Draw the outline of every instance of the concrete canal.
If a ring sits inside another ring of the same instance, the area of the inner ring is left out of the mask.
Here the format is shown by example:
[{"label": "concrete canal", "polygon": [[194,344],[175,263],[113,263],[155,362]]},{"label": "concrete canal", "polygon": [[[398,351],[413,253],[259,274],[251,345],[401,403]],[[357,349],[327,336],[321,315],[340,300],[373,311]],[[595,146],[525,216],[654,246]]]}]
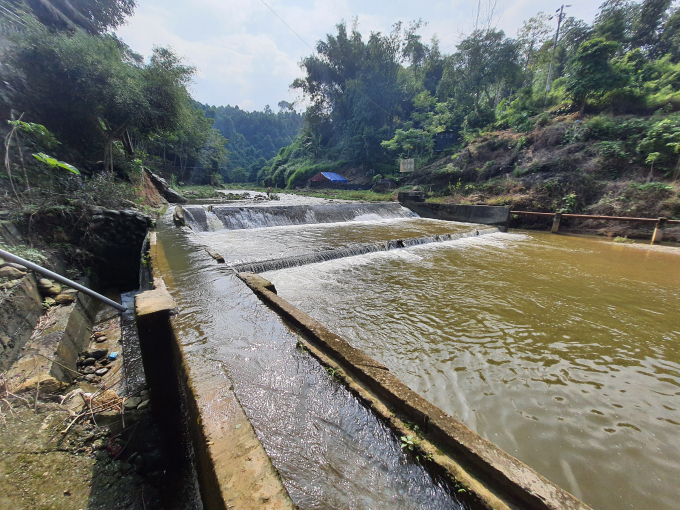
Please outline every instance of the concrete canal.
[{"label": "concrete canal", "polygon": [[[482,472],[480,490],[492,495],[481,500],[424,457],[410,450],[402,435],[361,398],[302,346],[300,332],[266,305],[238,279],[231,267],[257,272],[275,285],[278,295],[363,351],[420,395],[479,434],[595,509],[644,508],[673,509],[680,496],[674,479],[680,465],[680,410],[680,329],[677,312],[680,302],[680,256],[615,245],[602,240],[531,233],[500,233],[484,226],[419,218],[397,204],[341,204],[284,197],[282,203],[184,207],[189,228],[175,228],[169,215],[160,222],[156,240],[162,253],[156,274],[162,276],[180,311],[171,322],[196,394],[210,392],[211,420],[227,424],[237,436],[250,427],[264,451],[259,472],[266,472],[269,459],[285,490],[260,488],[262,503],[289,498],[300,508],[587,508],[536,474],[536,485],[516,491],[510,486],[533,472],[502,452],[480,458],[508,458],[525,474],[494,485],[494,471],[506,476],[505,468],[461,465]],[[249,490],[235,484],[225,491],[237,500]],[[204,250],[207,246],[227,261],[220,265]],[[517,497],[523,491],[530,495],[527,504]],[[241,411],[248,421],[232,420]]]}]

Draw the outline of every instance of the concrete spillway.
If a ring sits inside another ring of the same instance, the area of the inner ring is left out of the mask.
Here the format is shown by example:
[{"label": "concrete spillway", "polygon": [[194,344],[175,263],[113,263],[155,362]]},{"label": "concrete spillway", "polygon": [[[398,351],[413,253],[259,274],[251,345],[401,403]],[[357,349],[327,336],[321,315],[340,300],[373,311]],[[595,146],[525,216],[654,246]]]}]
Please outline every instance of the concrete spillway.
[{"label": "concrete spillway", "polygon": [[200,206],[188,206],[184,208],[185,215],[190,227],[197,232],[223,230],[249,229],[309,224],[335,223],[339,222],[407,218],[417,218],[416,214],[397,203],[329,203],[329,204],[262,206],[237,207],[233,206],[211,206],[209,210]]},{"label": "concrete spillway", "polygon": [[236,264],[230,266],[235,272],[243,272],[260,273],[302,266],[309,264],[329,261],[343,258],[412,247],[433,243],[439,243],[483,235],[498,232],[498,228],[489,228],[485,229],[474,229],[467,232],[437,235],[372,243],[354,244],[342,248],[332,249],[274,259]]}]

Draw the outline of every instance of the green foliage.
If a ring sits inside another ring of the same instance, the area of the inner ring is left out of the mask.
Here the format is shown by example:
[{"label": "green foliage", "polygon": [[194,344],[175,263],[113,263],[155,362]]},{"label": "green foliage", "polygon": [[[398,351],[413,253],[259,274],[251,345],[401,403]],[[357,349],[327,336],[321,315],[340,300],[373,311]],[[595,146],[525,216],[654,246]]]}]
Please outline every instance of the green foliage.
[{"label": "green foliage", "polygon": [[0,78],[9,84],[13,106],[26,114],[26,118],[37,118],[64,143],[87,159],[107,161],[112,167],[116,142],[125,140],[128,132],[141,139],[177,128],[188,105],[189,98],[186,88],[195,70],[186,64],[169,49],[156,47],[148,64],[115,37],[107,34],[94,36],[82,31],[71,33],[55,32],[33,21],[25,34],[15,34],[3,56],[8,64],[0,69]]},{"label": "green foliage", "polygon": [[675,115],[659,121],[652,124],[651,128],[647,131],[646,136],[637,144],[637,151],[641,157],[645,158],[645,162],[649,164],[670,164],[675,163],[677,149],[676,148],[680,142],[680,116]]},{"label": "green foliage", "polygon": [[620,141],[604,141],[598,143],[598,146],[600,154],[604,160],[619,159],[626,159],[628,155],[625,148],[625,144]]},{"label": "green foliage", "polygon": [[22,9],[28,9],[44,24],[53,29],[73,31],[80,28],[93,34],[102,33],[114,29],[124,23],[125,18],[131,15],[136,5],[136,0],[71,0],[67,1],[43,0],[39,2],[24,2],[20,0],[8,0]]},{"label": "green foliage", "polygon": [[[23,245],[8,246],[1,241],[0,242],[0,249],[11,253],[17,256],[39,265],[44,264],[47,260],[47,256],[42,251]],[[0,261],[2,261],[1,257]]]},{"label": "green foliage", "polygon": [[562,198],[562,207],[556,212],[565,213],[574,213],[577,202],[577,195],[572,192]]},{"label": "green foliage", "polygon": [[395,131],[395,136],[390,140],[381,142],[382,147],[390,151],[397,152],[398,157],[410,157],[421,156],[425,154],[430,154],[434,146],[434,140],[432,135],[422,130],[414,129],[410,129],[406,131],[399,129]]},{"label": "green foliage", "polygon": [[585,42],[579,47],[574,60],[573,68],[566,87],[567,91],[576,102],[585,104],[588,99],[600,97],[608,92],[625,85],[626,80],[625,76],[616,70],[609,61],[619,51],[620,45],[614,41],[601,38],[594,38]]},{"label": "green foliage", "polygon": [[634,243],[634,240],[630,239],[626,236],[620,237],[621,236],[617,236],[613,238],[613,242],[623,244],[629,244]]},{"label": "green foliage", "polygon": [[401,444],[401,448],[411,451],[416,451],[419,444],[419,439],[414,435],[409,435],[405,436],[400,437]]},{"label": "green foliage", "polygon": [[658,182],[651,182],[643,184],[634,183],[630,184],[630,188],[644,193],[664,193],[668,192],[672,193],[674,190],[673,186],[664,183]]},{"label": "green foliage", "polygon": [[62,161],[56,159],[43,153],[32,154],[34,158],[44,163],[53,169],[59,168],[64,169],[76,175],[80,175],[80,171],[71,165]]},{"label": "green foliage", "polygon": [[7,123],[11,126],[16,127],[21,134],[27,137],[38,147],[46,149],[55,149],[60,144],[52,133],[43,125],[19,120],[11,120]]},{"label": "green foliage", "polygon": [[[302,124],[302,115],[298,114],[290,103],[280,102],[280,112],[274,113],[267,105],[262,113],[257,111],[249,112],[241,109],[237,106],[228,106],[213,107],[206,105],[198,105],[208,118],[214,121],[213,127],[219,131],[229,142],[229,157],[224,170],[225,176],[229,182],[254,182],[260,169],[284,147],[289,146],[297,135]],[[247,174],[244,179],[243,173]]]}]

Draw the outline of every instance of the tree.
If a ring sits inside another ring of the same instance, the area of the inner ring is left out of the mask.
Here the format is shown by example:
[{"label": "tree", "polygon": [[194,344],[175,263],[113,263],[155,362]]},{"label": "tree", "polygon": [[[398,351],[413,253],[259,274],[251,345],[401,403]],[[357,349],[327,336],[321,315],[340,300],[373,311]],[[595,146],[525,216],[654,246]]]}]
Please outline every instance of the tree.
[{"label": "tree", "polygon": [[522,28],[518,30],[517,44],[521,55],[521,63],[526,72],[531,70],[537,53],[546,42],[550,40],[552,29],[548,24],[549,16],[543,12],[539,12],[537,15],[524,22]]},{"label": "tree", "polygon": [[17,34],[5,54],[14,72],[1,77],[11,84],[12,93],[9,99],[13,108],[39,120],[82,157],[95,161],[103,156],[109,168],[113,166],[114,143],[120,141],[130,154],[133,150],[128,133],[133,130],[139,138],[151,133],[169,131],[175,128],[190,98],[186,89],[195,69],[183,64],[182,60],[169,49],[155,48],[149,64],[143,64],[129,48],[113,35],[91,36],[81,30],[71,34],[52,31],[37,23],[32,23],[26,34]]},{"label": "tree", "polygon": [[663,24],[666,12],[671,4],[671,0],[644,0],[640,8],[639,14],[633,25],[633,45],[644,49],[651,53],[658,43],[660,35],[660,30]]},{"label": "tree", "polygon": [[484,99],[486,108],[494,109],[504,91],[516,87],[521,79],[521,70],[518,60],[518,47],[514,41],[506,37],[503,31],[490,30],[474,32],[457,46],[458,51],[447,60],[444,71],[444,75],[437,91],[439,98],[455,97],[459,102],[471,102],[475,113],[479,114],[480,104]]},{"label": "tree", "polygon": [[589,98],[600,97],[608,92],[624,85],[626,81],[626,77],[612,67],[610,60],[618,51],[620,47],[618,43],[600,38],[594,38],[583,43],[579,48],[575,57],[572,70],[567,83],[566,89],[576,103],[581,103],[581,114],[585,109],[586,103]]},{"label": "tree", "polygon": [[83,29],[92,34],[100,34],[116,28],[124,23],[126,17],[131,16],[136,6],[136,0],[8,0],[18,8],[27,8],[44,24],[52,28],[74,30]]},{"label": "tree", "polygon": [[606,0],[600,7],[600,11],[596,17],[593,26],[598,37],[619,43],[619,48],[623,48],[627,46],[632,36],[631,31],[632,24],[637,15],[638,4],[631,3],[625,0]]},{"label": "tree", "polygon": [[667,21],[664,25],[660,37],[656,52],[660,55],[666,54],[670,55],[674,62],[680,61],[680,9],[678,9]]},{"label": "tree", "polygon": [[307,127],[319,135],[323,146],[336,145],[342,157],[358,163],[372,161],[383,155],[380,146],[383,129],[388,138],[392,136],[392,126],[400,105],[407,101],[398,80],[403,56],[403,44],[401,23],[395,24],[390,34],[372,33],[365,43],[361,37],[356,19],[349,33],[344,23],[337,25],[337,35],[328,34],[326,39],[317,43],[317,54],[305,58],[302,63],[306,76],[293,82],[292,87],[299,89],[308,97],[311,103],[306,113]]}]

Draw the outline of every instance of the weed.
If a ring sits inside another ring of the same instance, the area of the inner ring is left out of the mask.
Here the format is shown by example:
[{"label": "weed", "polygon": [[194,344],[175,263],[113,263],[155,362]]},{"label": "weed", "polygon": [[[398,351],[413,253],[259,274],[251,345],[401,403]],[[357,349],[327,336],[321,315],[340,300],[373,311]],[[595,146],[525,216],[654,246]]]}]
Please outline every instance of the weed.
[{"label": "weed", "polygon": [[613,242],[618,243],[629,244],[634,242],[632,239],[628,239],[627,236],[619,237],[621,236],[617,236],[613,238]]},{"label": "weed", "polygon": [[562,208],[559,209],[558,212],[563,213],[573,213],[577,202],[577,195],[572,192],[562,198],[563,204]]},{"label": "weed", "polygon": [[416,436],[412,435],[406,436],[400,436],[401,444],[401,448],[406,449],[411,451],[415,451],[419,444],[419,440]]},{"label": "weed", "polygon": [[303,339],[298,338],[296,344],[296,351],[297,349],[300,353],[304,353],[308,352],[308,350],[305,344],[302,340]]},{"label": "weed", "polygon": [[330,377],[332,381],[339,381],[340,379],[340,375],[337,369],[335,369],[331,367],[326,367],[326,371]]}]

